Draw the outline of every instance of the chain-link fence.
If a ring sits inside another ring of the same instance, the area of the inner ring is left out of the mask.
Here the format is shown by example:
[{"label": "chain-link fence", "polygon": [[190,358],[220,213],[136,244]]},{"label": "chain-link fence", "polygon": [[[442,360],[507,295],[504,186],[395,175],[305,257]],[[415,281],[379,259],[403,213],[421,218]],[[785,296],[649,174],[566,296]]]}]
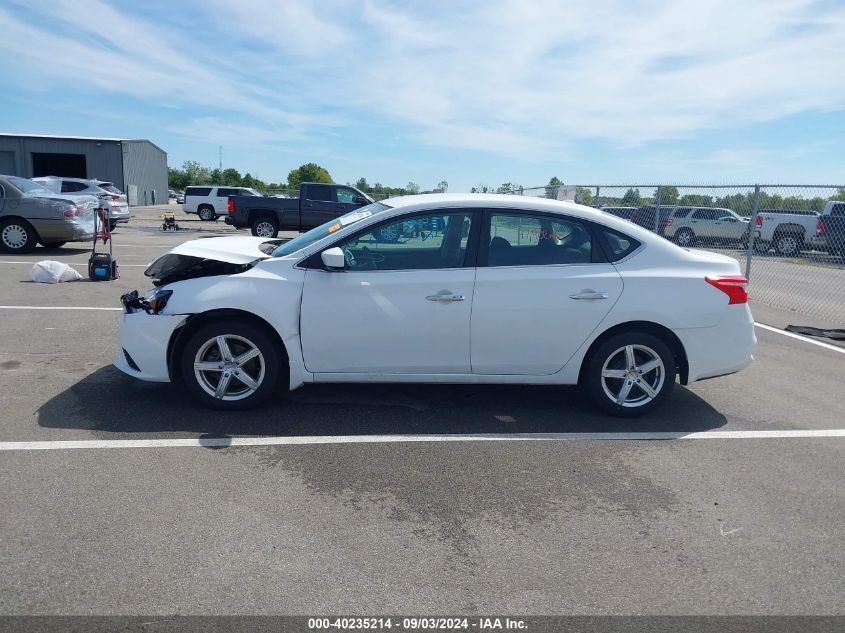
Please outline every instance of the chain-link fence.
[{"label": "chain-link fence", "polygon": [[753,301],[795,314],[795,321],[800,322],[802,316],[823,327],[845,327],[845,188],[838,186],[784,185],[721,185],[701,186],[679,185],[591,185],[585,186],[550,185],[542,187],[517,188],[509,192],[529,196],[571,200],[598,208],[644,227],[684,247],[701,248],[729,255],[737,259],[749,280],[749,291]]}]

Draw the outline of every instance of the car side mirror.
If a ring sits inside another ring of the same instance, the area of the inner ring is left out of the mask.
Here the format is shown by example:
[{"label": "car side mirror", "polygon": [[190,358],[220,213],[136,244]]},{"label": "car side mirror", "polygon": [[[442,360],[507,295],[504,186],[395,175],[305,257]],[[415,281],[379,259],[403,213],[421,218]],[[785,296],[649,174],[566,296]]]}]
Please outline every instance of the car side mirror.
[{"label": "car side mirror", "polygon": [[333,271],[341,271],[345,269],[345,258],[343,250],[337,246],[326,250],[321,253],[321,260],[328,270]]},{"label": "car side mirror", "polygon": [[361,196],[356,196],[353,201],[355,204],[360,205],[364,205],[369,204],[369,201],[365,198]]}]

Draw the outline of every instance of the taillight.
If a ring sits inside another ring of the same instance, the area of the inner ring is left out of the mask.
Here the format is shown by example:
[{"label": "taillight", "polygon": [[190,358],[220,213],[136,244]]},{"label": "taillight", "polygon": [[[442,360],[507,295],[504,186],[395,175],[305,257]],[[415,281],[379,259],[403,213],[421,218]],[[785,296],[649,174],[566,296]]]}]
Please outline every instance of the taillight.
[{"label": "taillight", "polygon": [[82,210],[77,207],[75,207],[72,209],[64,211],[64,216],[70,218],[74,217],[78,217],[82,215]]},{"label": "taillight", "polygon": [[729,305],[747,303],[748,299],[748,293],[746,287],[748,283],[747,279],[740,275],[730,276],[709,276],[705,276],[705,281],[728,295],[729,299]]},{"label": "taillight", "polygon": [[111,196],[113,200],[118,200],[120,199],[120,195],[114,194],[111,195]]},{"label": "taillight", "polygon": [[822,236],[826,234],[826,226],[825,221],[823,217],[818,218],[817,227],[817,235]]},{"label": "taillight", "polygon": [[762,217],[758,215],[755,219],[755,225],[757,228],[762,227],[763,223],[763,219]]},{"label": "taillight", "polygon": [[234,213],[235,211],[234,201],[231,199],[229,199],[227,205],[227,210],[229,214]]},{"label": "taillight", "polygon": [[672,225],[674,219],[670,218],[666,220],[665,219],[664,226],[667,226]]}]

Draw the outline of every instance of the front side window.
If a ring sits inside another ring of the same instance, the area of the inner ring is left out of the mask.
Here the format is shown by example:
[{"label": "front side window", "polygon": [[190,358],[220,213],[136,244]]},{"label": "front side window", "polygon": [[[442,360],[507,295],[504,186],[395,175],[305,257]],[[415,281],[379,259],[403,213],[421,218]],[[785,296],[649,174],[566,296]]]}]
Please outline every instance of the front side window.
[{"label": "front side window", "polygon": [[471,212],[445,212],[398,220],[379,225],[338,245],[344,251],[348,270],[355,271],[382,270],[398,271],[405,270],[457,268],[464,266],[469,234],[473,217]]},{"label": "front side window", "polygon": [[276,248],[272,253],[274,257],[281,257],[293,254],[345,227],[365,219],[390,208],[382,203],[374,203],[357,209],[306,232]]},{"label": "front side window", "polygon": [[338,187],[337,190],[337,202],[345,204],[354,204],[355,200],[358,196],[355,191],[346,188]]},{"label": "front side window", "polygon": [[592,260],[592,240],[589,232],[581,222],[563,218],[502,213],[492,213],[490,217],[490,231],[488,249],[488,266],[513,266],[588,263]]}]

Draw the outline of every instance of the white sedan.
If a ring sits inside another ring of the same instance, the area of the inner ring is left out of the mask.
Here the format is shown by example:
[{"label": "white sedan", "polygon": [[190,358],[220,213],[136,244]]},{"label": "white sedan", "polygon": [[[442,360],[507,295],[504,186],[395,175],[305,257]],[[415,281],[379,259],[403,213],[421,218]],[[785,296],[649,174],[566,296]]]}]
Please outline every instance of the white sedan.
[{"label": "white sedan", "polygon": [[736,259],[681,247],[608,213],[571,203],[514,196],[441,194],[396,198],[368,205],[290,240],[242,237],[200,239],[181,244],[157,257],[146,271],[157,287],[141,297],[135,292],[122,296],[124,312],[116,366],[127,374],[147,381],[180,381],[203,405],[238,410],[263,402],[281,387],[294,389],[306,383],[353,382],[482,383],[582,385],[599,407],[610,414],[632,417],[652,410],[668,397],[677,378],[682,384],[739,371],[750,363],[756,340],[745,285]]}]

